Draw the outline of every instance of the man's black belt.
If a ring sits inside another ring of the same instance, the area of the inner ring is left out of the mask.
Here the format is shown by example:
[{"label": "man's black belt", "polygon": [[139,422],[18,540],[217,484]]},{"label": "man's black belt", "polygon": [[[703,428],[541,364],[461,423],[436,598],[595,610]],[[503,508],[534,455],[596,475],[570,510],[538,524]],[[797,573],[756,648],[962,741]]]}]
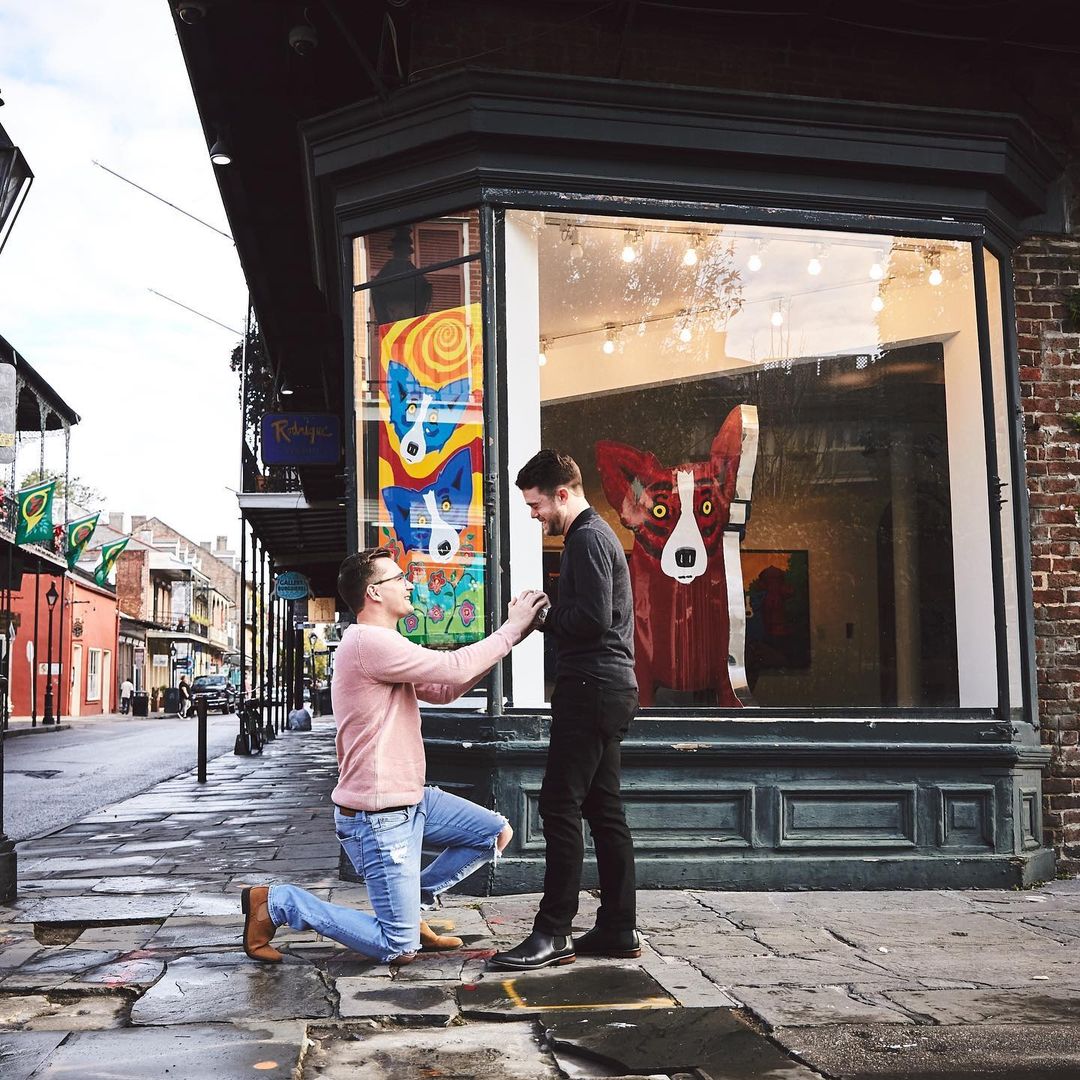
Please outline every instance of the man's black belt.
[{"label": "man's black belt", "polygon": [[337,810],[344,816],[353,817],[360,813],[385,813],[402,811],[406,811],[411,807],[408,805],[386,807],[378,810],[368,811],[358,811],[354,809],[342,806],[337,806]]}]

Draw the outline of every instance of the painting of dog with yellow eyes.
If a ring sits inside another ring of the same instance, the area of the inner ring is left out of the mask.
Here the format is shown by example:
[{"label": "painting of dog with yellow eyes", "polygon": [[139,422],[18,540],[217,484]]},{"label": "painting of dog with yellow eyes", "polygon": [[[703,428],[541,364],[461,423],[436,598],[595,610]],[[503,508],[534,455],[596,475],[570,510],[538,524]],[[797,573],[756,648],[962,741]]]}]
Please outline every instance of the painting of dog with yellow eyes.
[{"label": "painting of dog with yellow eyes", "polygon": [[730,624],[724,559],[723,538],[736,488],[742,441],[742,414],[738,406],[731,411],[713,439],[707,459],[665,466],[651,453],[618,442],[601,441],[596,444],[596,460],[606,498],[635,538],[629,561],[635,620],[635,662],[641,705],[654,705],[658,688],[692,692],[713,691],[717,707],[741,708],[728,673]]},{"label": "painting of dog with yellow eyes", "polygon": [[406,366],[391,360],[387,369],[390,422],[399,440],[401,460],[411,465],[417,464],[429,454],[441,451],[463,420],[470,400],[471,383],[468,377],[437,387],[422,384]]}]

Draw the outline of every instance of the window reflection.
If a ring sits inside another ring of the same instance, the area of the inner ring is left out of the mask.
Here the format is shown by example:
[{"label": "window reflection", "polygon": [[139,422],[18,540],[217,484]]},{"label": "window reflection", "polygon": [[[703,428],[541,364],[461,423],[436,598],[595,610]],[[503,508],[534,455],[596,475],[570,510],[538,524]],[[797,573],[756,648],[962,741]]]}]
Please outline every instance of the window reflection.
[{"label": "window reflection", "polygon": [[[507,215],[508,385],[514,407],[509,474],[540,444],[570,452],[582,468],[587,496],[624,542],[634,586],[639,680],[644,702],[660,706],[913,707],[994,705],[995,672],[979,366],[970,247],[949,241],[772,228],[522,212]],[[528,587],[535,573],[556,593],[560,540],[544,539],[511,511],[512,586]],[[523,646],[513,661],[517,703],[545,698],[551,664]]]}]

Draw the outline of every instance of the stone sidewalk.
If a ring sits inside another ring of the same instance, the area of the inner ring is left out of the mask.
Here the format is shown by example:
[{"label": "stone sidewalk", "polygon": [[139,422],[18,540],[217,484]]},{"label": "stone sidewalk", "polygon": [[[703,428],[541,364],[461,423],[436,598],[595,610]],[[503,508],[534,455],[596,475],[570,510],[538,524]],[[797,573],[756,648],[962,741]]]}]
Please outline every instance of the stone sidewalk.
[{"label": "stone sidewalk", "polygon": [[[607,1076],[704,1078],[779,1077],[1080,1077],[1080,881],[1053,882],[1026,892],[749,893],[658,891],[639,893],[639,922],[647,947],[635,961],[578,960],[573,966],[515,976],[485,968],[492,950],[517,943],[530,928],[537,897],[454,898],[431,924],[465,938],[463,951],[427,955],[394,973],[311,933],[278,932],[287,959],[274,967],[250,962],[239,949],[241,885],[289,879],[338,902],[366,905],[363,888],[339,881],[329,795],[335,776],[332,720],[321,719],[312,733],[282,735],[259,759],[226,755],[212,761],[206,786],[183,774],[47,837],[19,845],[20,898],[0,915],[0,1073],[7,1080],[65,1076],[179,1080],[251,1076],[401,1080],[423,1077],[555,1078]],[[579,928],[590,926],[597,901],[583,894]]]}]

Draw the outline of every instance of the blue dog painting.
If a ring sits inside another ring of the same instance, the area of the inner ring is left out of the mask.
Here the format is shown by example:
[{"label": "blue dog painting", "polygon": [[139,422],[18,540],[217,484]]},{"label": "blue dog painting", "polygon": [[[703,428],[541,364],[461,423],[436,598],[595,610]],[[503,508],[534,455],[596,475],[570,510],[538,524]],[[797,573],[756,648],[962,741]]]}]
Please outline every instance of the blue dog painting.
[{"label": "blue dog painting", "polygon": [[429,453],[441,450],[462,421],[470,397],[471,385],[469,378],[460,379],[440,387],[429,387],[419,382],[410,370],[402,364],[392,361],[388,365],[388,392],[391,424],[399,439],[401,460],[409,464],[417,464]]},{"label": "blue dog painting", "polygon": [[382,494],[397,536],[406,551],[423,552],[435,562],[447,562],[454,557],[460,546],[459,532],[468,524],[473,495],[473,471],[471,450],[466,446],[452,455],[435,478],[429,483],[418,489],[395,486],[386,488]]}]

